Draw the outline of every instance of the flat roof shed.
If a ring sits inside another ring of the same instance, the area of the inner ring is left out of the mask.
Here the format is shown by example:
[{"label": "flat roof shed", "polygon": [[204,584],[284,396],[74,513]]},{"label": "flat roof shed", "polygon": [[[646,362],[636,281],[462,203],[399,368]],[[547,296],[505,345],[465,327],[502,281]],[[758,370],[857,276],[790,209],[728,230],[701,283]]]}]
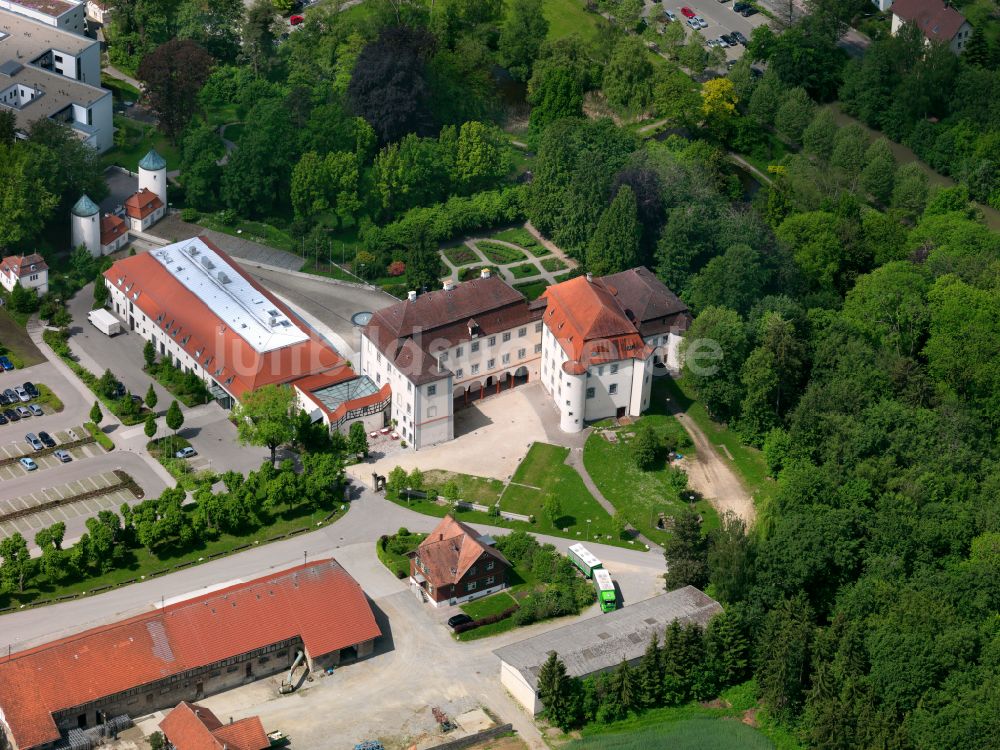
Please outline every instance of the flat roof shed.
[{"label": "flat roof shed", "polygon": [[501,661],[501,684],[533,714],[542,709],[537,692],[538,673],[551,652],[556,652],[565,664],[568,675],[581,678],[614,668],[623,661],[634,662],[641,658],[653,634],[662,635],[669,624],[676,620],[685,623],[696,623],[704,627],[715,615],[724,611],[720,604],[692,585],[598,616],[583,620],[498,649],[493,652]]}]

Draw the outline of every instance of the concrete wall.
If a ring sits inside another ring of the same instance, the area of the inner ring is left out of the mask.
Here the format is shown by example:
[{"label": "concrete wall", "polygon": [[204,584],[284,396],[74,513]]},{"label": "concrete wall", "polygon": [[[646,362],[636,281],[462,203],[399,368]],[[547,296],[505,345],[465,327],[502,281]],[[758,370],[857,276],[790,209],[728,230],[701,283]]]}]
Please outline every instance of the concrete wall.
[{"label": "concrete wall", "polygon": [[528,683],[517,669],[501,660],[501,684],[511,695],[517,701],[533,716],[543,709],[535,691]]}]

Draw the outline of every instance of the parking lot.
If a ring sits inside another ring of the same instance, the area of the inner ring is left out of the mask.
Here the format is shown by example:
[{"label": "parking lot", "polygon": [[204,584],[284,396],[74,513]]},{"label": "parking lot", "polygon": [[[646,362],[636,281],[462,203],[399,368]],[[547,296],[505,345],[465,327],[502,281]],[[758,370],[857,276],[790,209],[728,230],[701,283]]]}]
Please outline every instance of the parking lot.
[{"label": "parking lot", "polygon": [[[671,0],[662,4],[663,9],[673,14],[682,25],[688,36],[694,32],[681,11],[681,7],[688,7],[699,17],[704,19],[707,24],[707,28],[700,29],[700,33],[708,40],[717,39],[723,34],[739,32],[749,39],[755,27],[768,23],[768,18],[761,13],[746,17],[733,10],[735,0],[728,0],[724,2],[700,0],[696,2],[679,2]],[[745,48],[742,44],[726,48],[727,60],[736,60],[743,56]],[[659,3],[647,2],[647,13],[658,8]]]},{"label": "parking lot", "polygon": [[[18,441],[0,444],[0,459],[11,458],[31,457],[37,465],[39,471],[59,466],[63,463],[51,452],[41,455],[28,444],[23,437]],[[103,454],[104,450],[95,443],[89,443],[68,450],[74,461]],[[12,479],[26,475],[28,471],[19,461],[0,467],[0,480]],[[48,434],[55,440],[57,450],[63,443],[75,441],[66,429]],[[90,436],[81,425],[71,428],[78,440]],[[24,434],[35,432],[27,421],[16,423],[23,426]]]},{"label": "parking lot", "polygon": [[[136,499],[130,491],[118,489],[107,494],[45,510],[12,520],[0,522],[0,538],[4,538],[16,532],[20,533],[30,542],[39,529],[61,521],[67,524],[67,528],[78,525],[71,522],[93,516],[102,510],[116,510],[125,502],[133,503]],[[117,484],[119,480],[113,472],[104,472],[9,499],[0,500],[0,519],[12,513],[28,509],[65,498]]]}]

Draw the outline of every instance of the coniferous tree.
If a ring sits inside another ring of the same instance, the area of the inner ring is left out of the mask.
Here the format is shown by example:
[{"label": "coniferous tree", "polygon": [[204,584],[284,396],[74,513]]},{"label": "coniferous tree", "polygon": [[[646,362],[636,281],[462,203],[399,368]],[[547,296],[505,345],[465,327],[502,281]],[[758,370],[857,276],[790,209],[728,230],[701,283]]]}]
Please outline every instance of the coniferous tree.
[{"label": "coniferous tree", "polygon": [[663,682],[662,653],[660,649],[658,636],[654,633],[638,667],[639,677],[639,693],[640,703],[643,707],[650,708],[660,705],[663,693]]},{"label": "coniferous tree", "polygon": [[664,554],[667,565],[667,571],[664,576],[666,587],[668,591],[690,585],[703,589],[708,581],[707,542],[701,532],[701,525],[697,515],[693,510],[686,509],[675,516],[673,534],[664,545]]},{"label": "coniferous tree", "polygon": [[636,199],[631,187],[623,184],[614,199],[601,216],[586,253],[586,264],[589,271],[596,275],[603,275],[617,273],[639,265],[639,245],[641,234],[641,227],[638,220]]},{"label": "coniferous tree", "polygon": [[573,724],[573,715],[571,701],[571,679],[567,675],[565,665],[554,650],[540,669],[538,677],[538,689],[539,697],[545,707],[546,713],[551,722],[566,731]]}]

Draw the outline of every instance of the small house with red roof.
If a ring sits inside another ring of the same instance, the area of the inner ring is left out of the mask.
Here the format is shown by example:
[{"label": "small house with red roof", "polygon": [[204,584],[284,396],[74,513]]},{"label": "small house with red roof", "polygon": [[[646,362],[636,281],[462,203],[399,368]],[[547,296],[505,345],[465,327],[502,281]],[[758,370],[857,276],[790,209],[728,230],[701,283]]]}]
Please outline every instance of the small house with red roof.
[{"label": "small house with red roof", "polygon": [[[0,657],[0,746],[21,750],[66,746],[70,732],[99,732],[108,721],[120,727],[119,717],[134,717],[177,706],[181,701],[192,701],[291,669],[299,655],[311,672],[372,655],[375,641],[382,633],[364,591],[336,560],[324,558],[255,579],[225,585],[211,592],[164,601],[150,611]],[[253,745],[260,737],[249,722],[220,735]],[[196,729],[182,713],[176,718],[178,738]],[[210,721],[204,725],[219,740],[220,728]]]},{"label": "small house with red roof", "polygon": [[182,700],[158,725],[172,750],[266,750],[271,745],[259,717],[253,716],[224,724],[208,708]]},{"label": "small house with red roof", "polygon": [[510,563],[493,545],[493,540],[447,514],[410,557],[410,583],[422,592],[426,600],[436,607],[454,605],[494,593],[506,587]]},{"label": "small house with red roof", "polygon": [[12,291],[17,284],[26,289],[34,289],[40,296],[48,293],[48,266],[44,259],[37,252],[28,255],[6,256],[0,262],[0,284],[8,291]]},{"label": "small house with red roof", "polygon": [[968,43],[974,30],[963,15],[949,4],[941,0],[894,0],[891,5],[892,18],[891,27],[891,34],[895,36],[906,23],[914,24],[922,33],[927,44],[946,44],[955,55],[960,54]]},{"label": "small house with red roof", "polygon": [[129,228],[133,231],[144,231],[162,218],[165,212],[166,208],[161,198],[147,188],[143,188],[127,199],[124,205],[125,213],[129,223]]},{"label": "small house with red roof", "polygon": [[646,268],[641,267],[603,277],[582,276],[548,287],[542,297],[545,301],[542,338],[542,384],[559,409],[561,430],[578,433],[587,422],[612,417],[638,416],[650,406],[652,375],[679,368],[678,349],[681,335],[690,325],[691,317],[685,304]]}]

